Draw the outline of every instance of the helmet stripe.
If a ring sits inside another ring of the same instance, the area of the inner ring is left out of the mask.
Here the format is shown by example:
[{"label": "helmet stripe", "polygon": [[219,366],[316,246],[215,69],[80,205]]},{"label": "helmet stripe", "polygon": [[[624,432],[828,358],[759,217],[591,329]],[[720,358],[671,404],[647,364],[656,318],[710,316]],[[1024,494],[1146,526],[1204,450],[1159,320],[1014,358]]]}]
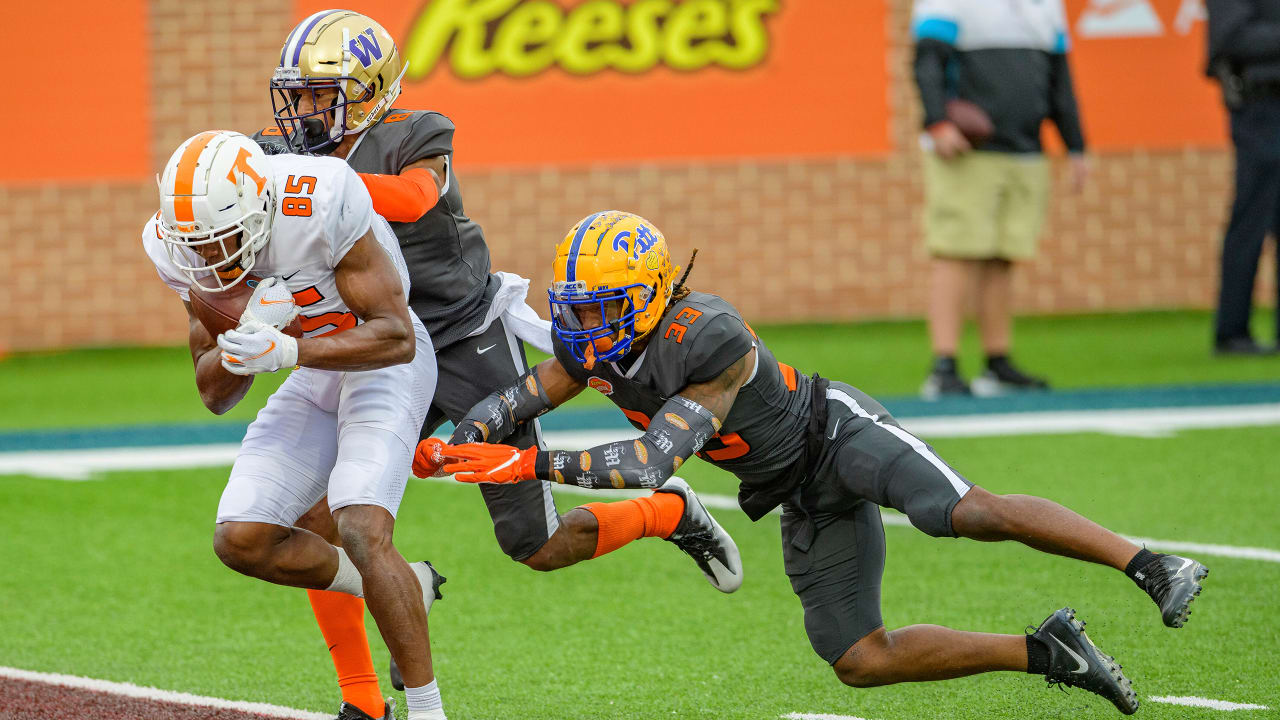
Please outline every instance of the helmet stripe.
[{"label": "helmet stripe", "polygon": [[[343,10],[337,9],[330,9],[313,14],[309,19],[300,23],[298,27],[302,27],[305,22],[305,28],[295,36],[291,36],[290,40],[294,45],[291,61],[291,67],[297,67],[299,62],[301,50],[306,41],[307,37],[313,28],[322,20],[328,16],[336,12],[344,12]],[[282,67],[284,61],[282,53]]]},{"label": "helmet stripe", "polygon": [[592,223],[599,217],[605,213],[598,212],[582,220],[577,232],[574,237],[572,244],[570,248],[566,266],[566,281],[576,281],[576,265],[578,260],[579,252],[582,242]]},{"label": "helmet stripe", "polygon": [[193,202],[192,196],[197,162],[202,152],[219,133],[215,131],[206,131],[191,139],[181,156],[175,173],[173,191],[174,215],[176,222],[194,223]]}]

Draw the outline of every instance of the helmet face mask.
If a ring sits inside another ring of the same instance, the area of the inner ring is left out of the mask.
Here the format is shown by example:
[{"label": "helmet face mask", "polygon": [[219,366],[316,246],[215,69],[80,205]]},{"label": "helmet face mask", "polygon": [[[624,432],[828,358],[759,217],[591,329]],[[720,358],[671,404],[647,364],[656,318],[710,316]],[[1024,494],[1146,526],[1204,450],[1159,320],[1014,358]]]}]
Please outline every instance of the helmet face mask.
[{"label": "helmet face mask", "polygon": [[[633,347],[636,337],[636,320],[648,307],[653,295],[652,287],[636,284],[615,288],[587,290],[581,282],[562,282],[555,283],[549,293],[554,331],[577,360],[586,364],[588,360],[612,362],[623,358]],[[596,320],[594,325],[586,326],[583,315]]]},{"label": "helmet face mask", "polygon": [[672,267],[668,248],[662,234],[646,220],[633,214],[616,211],[606,211],[589,216],[572,228],[558,246],[554,269],[554,282],[548,292],[554,333],[574,357],[589,371],[599,359],[612,362],[623,358],[657,326],[670,300],[678,268]]},{"label": "helmet face mask", "polygon": [[[254,266],[258,255],[270,238],[276,206],[271,169],[265,154],[257,144],[241,134],[227,131],[207,131],[188,139],[171,156],[160,179],[160,211],[158,219],[160,236],[173,263],[194,285],[205,291],[220,292],[236,286]],[[216,244],[217,252],[209,252]]]},{"label": "helmet face mask", "polygon": [[[361,14],[345,10],[328,10],[317,13],[302,21],[289,35],[281,52],[280,62],[269,84],[276,123],[294,152],[331,154],[347,135],[357,134],[380,120],[399,96],[401,79],[407,69],[392,38],[378,23]],[[333,98],[320,98],[320,91],[334,90]],[[310,103],[300,102],[306,95]]]}]

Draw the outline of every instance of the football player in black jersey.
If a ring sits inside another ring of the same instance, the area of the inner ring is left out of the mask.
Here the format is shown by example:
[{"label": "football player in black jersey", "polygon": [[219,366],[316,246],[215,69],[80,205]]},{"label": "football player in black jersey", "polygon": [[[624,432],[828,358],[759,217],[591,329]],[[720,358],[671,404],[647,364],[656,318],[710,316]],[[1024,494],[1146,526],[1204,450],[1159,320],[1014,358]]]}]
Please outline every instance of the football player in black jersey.
[{"label": "football player in black jersey", "polygon": [[[1024,671],[1100,694],[1126,714],[1136,711],[1138,699],[1116,661],[1092,644],[1070,607],[1056,611],[1030,635],[974,634],[926,624],[886,631],[880,615],[880,583],[885,555],[880,506],[896,508],[927,535],[993,541],[1014,539],[1038,550],[1102,564],[1125,572],[1157,602],[1166,625],[1180,628],[1208,570],[1195,560],[1149,552],[1056,503],[1033,496],[992,494],[966,480],[922,441],[904,430],[880,403],[847,384],[803,374],[776,359],[732,306],[717,296],[687,290],[675,278],[666,241],[652,224],[634,215],[610,210],[586,217],[558,245],[551,290],[555,355],[472,409],[446,445],[434,439],[419,444],[415,473],[456,473],[464,482],[571,483],[584,487],[670,489],[673,474],[694,453],[740,478],[739,504],[754,521],[781,504],[784,566],[804,609],[806,630],[813,646],[842,682],[857,687],[952,678],[997,670]],[[497,445],[512,431],[589,387],[603,391],[645,435],[636,440],[610,443],[581,452],[546,451]],[[587,547],[607,542],[606,518],[574,511],[565,517]],[[716,567],[715,548],[705,545],[703,564]]]},{"label": "football player in black jersey", "polygon": [[[366,183],[376,211],[392,223],[411,276],[409,304],[428,329],[435,347],[439,378],[421,434],[425,439],[448,419],[456,423],[483,397],[516,381],[528,369],[522,339],[550,353],[551,329],[524,302],[528,281],[510,274],[492,272],[483,230],[464,211],[459,181],[453,170],[453,123],[441,113],[394,108],[405,66],[390,35],[371,18],[348,10],[323,10],[301,21],[287,37],[270,85],[277,124],[254,135],[267,151],[327,154],[345,159]],[[548,486],[483,484],[480,489],[491,516],[499,546],[512,558],[536,570],[549,571],[577,561],[579,534],[563,527]],[[342,720],[376,718],[390,712],[381,699],[365,637],[359,599],[311,592],[312,606],[331,650],[343,692]],[[710,529],[714,522],[690,491],[652,501],[645,499],[600,505],[600,512],[626,513],[659,505],[672,511],[662,517]],[[340,541],[323,500],[298,522],[334,543]],[[521,449],[540,446],[537,422],[524,423],[505,439]],[[737,559],[732,540],[720,530],[716,540],[726,558]],[[730,593],[735,587],[731,570],[725,578],[707,577],[718,589]],[[392,683],[399,690],[404,686],[393,662]]]}]

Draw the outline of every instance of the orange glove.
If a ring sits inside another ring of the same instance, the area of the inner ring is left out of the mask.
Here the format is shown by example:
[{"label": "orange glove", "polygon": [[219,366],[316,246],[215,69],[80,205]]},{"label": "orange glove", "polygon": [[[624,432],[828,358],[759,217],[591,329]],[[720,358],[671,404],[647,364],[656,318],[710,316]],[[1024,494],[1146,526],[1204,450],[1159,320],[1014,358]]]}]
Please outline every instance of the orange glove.
[{"label": "orange glove", "polygon": [[535,460],[538,451],[536,447],[522,450],[507,445],[480,443],[468,443],[454,446],[447,446],[443,454],[450,460],[443,467],[444,472],[457,474],[455,479],[462,482],[514,483],[529,480],[536,480],[535,469]]},{"label": "orange glove", "polygon": [[420,478],[435,477],[442,477],[446,474],[441,470],[446,461],[446,452],[450,446],[438,438],[430,437],[421,441],[417,446],[412,465],[412,471],[415,476]]}]

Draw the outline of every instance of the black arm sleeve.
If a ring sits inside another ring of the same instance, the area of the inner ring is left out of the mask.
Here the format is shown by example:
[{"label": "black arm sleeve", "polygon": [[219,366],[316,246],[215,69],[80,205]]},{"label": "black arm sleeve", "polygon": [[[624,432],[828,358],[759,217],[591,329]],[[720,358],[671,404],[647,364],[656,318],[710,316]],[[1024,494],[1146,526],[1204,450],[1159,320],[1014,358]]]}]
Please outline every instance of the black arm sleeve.
[{"label": "black arm sleeve", "polygon": [[945,69],[954,50],[952,46],[939,40],[928,38],[917,41],[914,65],[914,73],[924,110],[924,126],[927,127],[946,118],[945,113],[946,92]]},{"label": "black arm sleeve", "polygon": [[548,397],[540,380],[535,366],[515,383],[502,391],[493,393],[475,405],[458,424],[448,442],[453,445],[474,442],[499,443],[513,433],[516,427],[545,413],[554,408]]},{"label": "black arm sleeve", "polygon": [[1050,115],[1069,151],[1073,153],[1081,153],[1086,148],[1067,55],[1063,52],[1050,55],[1051,68]]},{"label": "black arm sleeve", "polygon": [[680,396],[674,396],[665,403],[651,422],[645,435],[633,441],[621,441],[595,447],[579,453],[564,451],[539,452],[535,460],[535,474],[539,479],[563,484],[567,482],[586,488],[657,488],[664,484],[688,458],[699,450],[718,430],[720,423],[709,410],[697,403]]},{"label": "black arm sleeve", "polygon": [[1280,23],[1257,19],[1254,0],[1207,0],[1210,67],[1215,60],[1223,59],[1235,63],[1280,59]]}]

